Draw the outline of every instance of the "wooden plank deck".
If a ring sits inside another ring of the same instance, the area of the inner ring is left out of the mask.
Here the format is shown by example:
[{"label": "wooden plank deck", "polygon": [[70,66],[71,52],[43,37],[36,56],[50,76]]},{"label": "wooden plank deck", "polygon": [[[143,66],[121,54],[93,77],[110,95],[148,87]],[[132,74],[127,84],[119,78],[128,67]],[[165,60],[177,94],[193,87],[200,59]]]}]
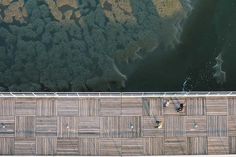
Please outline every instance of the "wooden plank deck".
[{"label": "wooden plank deck", "polygon": [[208,154],[218,155],[221,154],[229,154],[229,148],[228,137],[208,137]]},{"label": "wooden plank deck", "polygon": [[36,140],[36,154],[41,155],[52,155],[57,153],[56,150],[57,146],[56,141],[57,143],[57,137],[37,137]]},{"label": "wooden plank deck", "polygon": [[186,106],[188,106],[187,109],[187,115],[192,116],[198,116],[205,115],[206,111],[206,106],[204,105],[205,103],[205,98],[187,98],[186,101]]},{"label": "wooden plank deck", "polygon": [[205,136],[201,136],[203,137],[187,137],[187,150],[188,150],[187,154],[192,155],[203,155],[207,154],[207,137]]},{"label": "wooden plank deck", "polygon": [[206,109],[207,115],[227,115],[228,113],[228,99],[224,98],[207,98],[206,101]]},{"label": "wooden plank deck", "polygon": [[105,156],[120,156],[122,155],[121,148],[121,139],[117,138],[116,139],[112,138],[101,138],[100,141],[100,155]]},{"label": "wooden plank deck", "polygon": [[0,116],[14,116],[15,114],[15,99],[6,98],[2,98],[1,100],[0,98]]},{"label": "wooden plank deck", "polygon": [[[10,98],[0,98],[0,155],[110,155],[114,156],[129,155],[181,155],[228,154],[236,154],[236,98],[232,97],[197,97],[187,98],[183,97],[179,98],[147,97],[113,97],[101,98],[97,97],[85,98],[80,97],[76,98],[21,98],[14,97]],[[177,103],[184,103],[184,110],[178,113],[175,109]],[[169,106],[164,108],[162,104],[169,100]],[[161,121],[162,125],[159,129],[155,121]]]}]

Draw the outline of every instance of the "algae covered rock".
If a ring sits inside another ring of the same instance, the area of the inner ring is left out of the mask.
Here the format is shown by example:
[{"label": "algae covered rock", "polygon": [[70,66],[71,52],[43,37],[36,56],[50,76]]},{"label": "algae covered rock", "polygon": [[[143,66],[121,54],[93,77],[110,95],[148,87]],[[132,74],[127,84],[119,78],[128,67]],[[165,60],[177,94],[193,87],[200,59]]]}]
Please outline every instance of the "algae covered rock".
[{"label": "algae covered rock", "polygon": [[130,0],[24,0],[0,0],[0,66],[0,86],[12,91],[88,91],[102,91],[118,89],[125,87],[125,82],[129,77],[129,73],[127,69],[134,66],[151,53],[156,53],[159,46],[169,49],[175,47],[179,42],[183,22],[191,10],[191,0],[150,0],[146,1]]}]

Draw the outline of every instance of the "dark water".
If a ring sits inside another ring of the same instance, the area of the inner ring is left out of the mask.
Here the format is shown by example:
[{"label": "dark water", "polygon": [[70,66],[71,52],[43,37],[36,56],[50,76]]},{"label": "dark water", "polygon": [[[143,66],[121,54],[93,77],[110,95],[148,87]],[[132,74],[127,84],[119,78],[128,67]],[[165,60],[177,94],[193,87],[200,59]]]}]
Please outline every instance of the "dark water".
[{"label": "dark water", "polygon": [[[186,78],[190,78],[186,86],[186,90],[193,90],[197,91],[202,90],[236,90],[236,22],[236,0],[199,0],[197,5],[185,25],[181,40],[181,44],[177,45],[175,49],[167,51],[160,49],[155,54],[144,60],[128,80],[126,91],[177,91],[182,90],[183,84]],[[212,67],[215,63],[215,57],[220,53],[222,53],[224,62],[222,68],[226,73],[226,82],[221,85],[216,83],[216,80],[212,76],[214,72]]]}]

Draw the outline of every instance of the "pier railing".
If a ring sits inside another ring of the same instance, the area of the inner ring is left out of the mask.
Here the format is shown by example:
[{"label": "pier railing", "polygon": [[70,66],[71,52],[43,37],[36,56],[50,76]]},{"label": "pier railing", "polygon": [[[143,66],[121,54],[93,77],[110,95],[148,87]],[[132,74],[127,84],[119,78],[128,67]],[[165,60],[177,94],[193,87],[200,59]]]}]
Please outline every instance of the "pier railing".
[{"label": "pier railing", "polygon": [[208,92],[203,91],[183,92],[175,91],[177,92],[0,92],[0,97],[66,97],[70,98],[71,97],[225,97],[236,96],[236,91],[212,91]]}]

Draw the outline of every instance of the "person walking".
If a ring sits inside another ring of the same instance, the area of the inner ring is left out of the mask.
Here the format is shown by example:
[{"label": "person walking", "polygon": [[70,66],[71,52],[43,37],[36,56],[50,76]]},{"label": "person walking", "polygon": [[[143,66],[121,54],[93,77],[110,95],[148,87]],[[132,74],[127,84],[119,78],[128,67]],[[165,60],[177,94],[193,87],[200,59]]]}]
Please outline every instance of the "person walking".
[{"label": "person walking", "polygon": [[184,104],[182,103],[177,103],[176,106],[176,110],[177,112],[181,112],[183,110],[184,106]]}]

